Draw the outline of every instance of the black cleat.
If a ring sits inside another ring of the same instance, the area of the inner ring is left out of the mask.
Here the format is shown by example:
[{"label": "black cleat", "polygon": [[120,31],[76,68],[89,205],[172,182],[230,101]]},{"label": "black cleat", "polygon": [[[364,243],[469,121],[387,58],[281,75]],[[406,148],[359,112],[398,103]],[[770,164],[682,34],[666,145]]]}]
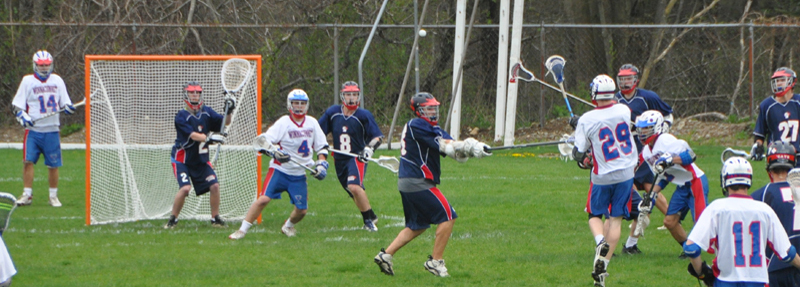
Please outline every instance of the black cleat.
[{"label": "black cleat", "polygon": [[174,229],[178,222],[178,220],[175,216],[171,215],[170,216],[169,221],[165,224],[163,228],[166,229]]},{"label": "black cleat", "polygon": [[624,247],[622,252],[625,254],[635,255],[636,254],[640,254],[642,253],[640,249],[638,249],[638,247],[636,244],[630,247]]},{"label": "black cleat", "polygon": [[215,227],[226,227],[226,225],[225,223],[219,215],[216,215],[211,221],[212,226]]}]

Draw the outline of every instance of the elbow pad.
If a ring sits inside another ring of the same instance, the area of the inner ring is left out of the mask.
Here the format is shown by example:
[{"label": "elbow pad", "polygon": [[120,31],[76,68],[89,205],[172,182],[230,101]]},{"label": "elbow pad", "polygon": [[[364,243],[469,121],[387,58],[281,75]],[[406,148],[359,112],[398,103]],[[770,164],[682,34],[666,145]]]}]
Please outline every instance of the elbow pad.
[{"label": "elbow pad", "polygon": [[325,155],[327,157],[329,153],[329,146],[326,144],[325,146],[316,152],[318,156],[319,155]]},{"label": "elbow pad", "polygon": [[696,154],[690,149],[680,153],[679,156],[683,165],[687,165],[693,163],[696,158]]},{"label": "elbow pad", "polygon": [[688,245],[684,244],[683,248],[684,252],[688,257],[692,258],[696,258],[701,255],[702,250],[701,250],[700,246],[695,243],[693,243]]},{"label": "elbow pad", "polygon": [[378,148],[382,143],[382,138],[380,137],[374,139],[366,145],[374,150],[378,149]]},{"label": "elbow pad", "polygon": [[784,258],[780,258],[782,262],[788,263],[792,261],[797,254],[796,249],[794,246],[791,246],[787,253],[787,256]]},{"label": "elbow pad", "polygon": [[577,146],[573,147],[572,155],[574,160],[578,162],[583,162],[584,158],[586,157],[586,153],[584,152],[579,152]]}]

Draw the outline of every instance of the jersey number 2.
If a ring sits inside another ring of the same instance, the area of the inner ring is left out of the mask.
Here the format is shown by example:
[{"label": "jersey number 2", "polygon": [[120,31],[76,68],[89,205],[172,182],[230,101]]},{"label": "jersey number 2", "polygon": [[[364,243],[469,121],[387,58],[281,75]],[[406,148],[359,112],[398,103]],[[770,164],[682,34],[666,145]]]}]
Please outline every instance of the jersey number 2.
[{"label": "jersey number 2", "polygon": [[[752,267],[757,267],[762,265],[762,262],[760,246],[761,235],[760,222],[756,221],[749,224],[749,233],[751,237],[751,244],[752,242],[749,266]],[[733,227],[733,232],[735,244],[735,250],[734,261],[736,267],[747,267],[744,253],[743,226],[742,222],[734,222]]]},{"label": "jersey number 2", "polygon": [[630,132],[628,124],[623,122],[616,126],[615,131],[612,132],[610,128],[604,127],[600,130],[598,136],[602,144],[602,149],[605,161],[608,162],[616,159],[620,157],[620,151],[625,155],[631,154],[632,150],[632,144],[630,136]]},{"label": "jersey number 2", "polygon": [[44,96],[39,96],[38,98],[40,106],[40,113],[45,114],[43,113],[47,113],[47,108],[51,108],[53,113],[58,111],[58,106],[56,103],[55,99],[55,95],[50,95],[46,101],[45,100]]}]

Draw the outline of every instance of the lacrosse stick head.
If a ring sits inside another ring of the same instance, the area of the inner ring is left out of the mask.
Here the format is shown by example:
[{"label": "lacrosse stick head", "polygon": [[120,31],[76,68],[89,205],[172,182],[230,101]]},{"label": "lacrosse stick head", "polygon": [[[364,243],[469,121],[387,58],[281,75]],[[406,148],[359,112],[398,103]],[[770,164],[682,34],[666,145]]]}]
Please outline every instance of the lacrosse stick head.
[{"label": "lacrosse stick head", "polygon": [[562,56],[558,55],[553,55],[546,60],[545,65],[548,70],[548,73],[552,74],[556,83],[561,84],[564,82],[563,71],[565,60]]},{"label": "lacrosse stick head", "polygon": [[649,225],[650,223],[650,219],[648,215],[650,212],[650,208],[652,207],[647,206],[649,207],[640,207],[639,212],[637,223],[634,230],[633,235],[635,237],[639,237],[644,235],[644,232]]},{"label": "lacrosse stick head", "polygon": [[379,157],[376,162],[381,166],[393,172],[394,173],[398,173],[400,164],[399,160],[395,157],[387,156],[379,156]]},{"label": "lacrosse stick head", "polygon": [[749,188],[752,184],[752,166],[745,158],[736,156],[738,157],[732,157],[725,161],[721,170],[720,179],[724,195],[727,196],[728,192],[727,188],[739,185],[745,186]]},{"label": "lacrosse stick head", "polygon": [[253,146],[254,150],[257,154],[258,155],[260,155],[273,149],[273,145],[267,140],[266,136],[262,134],[256,137],[253,142]]},{"label": "lacrosse stick head", "polygon": [[557,145],[560,154],[562,159],[566,161],[568,161],[572,158],[571,154],[574,146],[575,137],[576,136],[567,134],[563,134],[560,140],[564,142]]},{"label": "lacrosse stick head", "polygon": [[787,176],[787,181],[791,187],[793,199],[795,203],[796,207],[800,202],[800,168],[795,168],[791,170],[790,170]]},{"label": "lacrosse stick head", "polygon": [[16,198],[12,194],[4,192],[0,192],[0,236],[2,234],[9,224],[11,215],[16,207]]},{"label": "lacrosse stick head", "polygon": [[227,94],[234,94],[240,91],[248,81],[252,73],[250,61],[239,58],[233,58],[224,62],[221,72],[221,80],[223,88]]},{"label": "lacrosse stick head", "polygon": [[510,83],[515,83],[516,78],[517,79],[521,79],[528,82],[536,80],[535,79],[534,74],[525,68],[522,64],[523,63],[516,63],[511,67],[511,71],[510,75],[511,75]]},{"label": "lacrosse stick head", "polygon": [[724,163],[729,159],[733,157],[737,157],[748,158],[750,157],[748,153],[744,151],[740,150],[733,149],[729,147],[724,150],[721,154],[721,162]]}]

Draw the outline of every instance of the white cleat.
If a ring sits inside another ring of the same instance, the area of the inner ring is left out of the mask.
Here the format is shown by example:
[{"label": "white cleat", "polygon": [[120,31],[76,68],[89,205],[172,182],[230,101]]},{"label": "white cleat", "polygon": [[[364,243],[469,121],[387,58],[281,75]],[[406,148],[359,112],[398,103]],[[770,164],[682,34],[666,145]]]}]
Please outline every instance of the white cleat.
[{"label": "white cleat", "polygon": [[245,237],[246,233],[240,230],[235,231],[235,232],[228,236],[229,239],[236,240],[241,239]]},{"label": "white cleat", "polygon": [[381,251],[375,256],[374,261],[379,267],[381,271],[385,274],[390,275],[394,275],[393,268],[393,257],[391,254],[385,253],[385,249],[381,249]]},{"label": "white cleat", "polygon": [[446,266],[445,268],[445,263],[444,259],[434,260],[431,255],[430,257],[429,255],[429,260],[427,260],[424,264],[425,269],[435,275],[441,277],[447,277],[449,276]]},{"label": "white cleat", "polygon": [[58,198],[56,197],[50,197],[49,200],[49,204],[53,207],[61,207],[62,205]]},{"label": "white cleat", "polygon": [[23,194],[19,198],[16,202],[17,205],[20,206],[31,205],[32,201],[32,196],[27,196]]},{"label": "white cleat", "polygon": [[296,235],[296,231],[294,227],[289,227],[285,225],[283,225],[280,231],[288,237],[293,237]]},{"label": "white cleat", "polygon": [[375,223],[375,221],[368,219],[364,221],[364,229],[369,231],[374,232],[378,231],[378,229]]}]

